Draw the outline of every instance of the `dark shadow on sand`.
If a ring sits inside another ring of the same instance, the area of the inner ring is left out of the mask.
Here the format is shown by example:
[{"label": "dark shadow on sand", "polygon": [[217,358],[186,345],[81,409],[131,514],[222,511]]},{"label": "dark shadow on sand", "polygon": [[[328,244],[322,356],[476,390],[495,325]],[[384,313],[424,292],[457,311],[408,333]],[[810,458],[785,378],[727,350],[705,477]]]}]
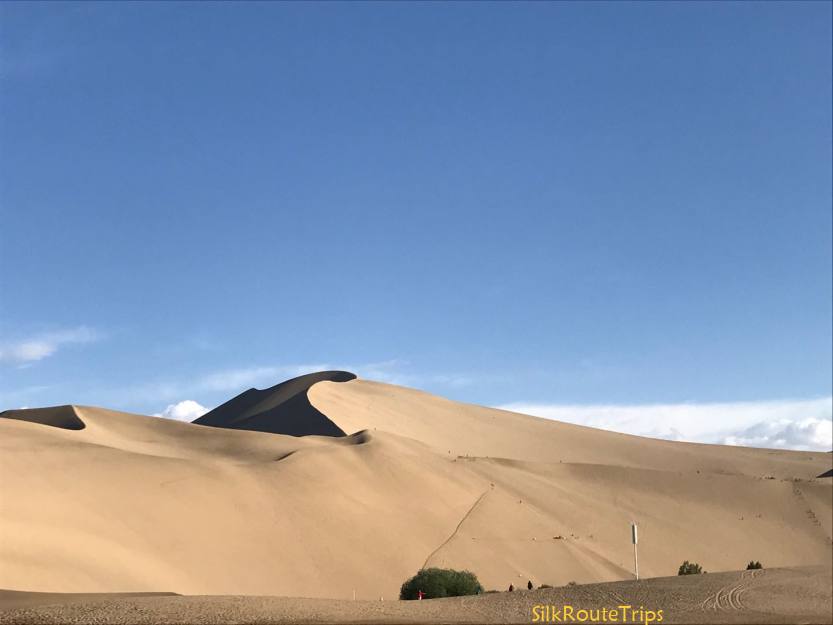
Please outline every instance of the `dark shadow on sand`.
[{"label": "dark shadow on sand", "polygon": [[270,388],[262,390],[251,388],[192,422],[196,424],[224,428],[248,430],[296,436],[316,435],[342,437],[347,435],[327,417],[315,408],[308,399],[307,392],[312,385],[321,381],[344,382],[355,379],[357,375],[344,371],[325,371],[305,375],[291,379]]}]

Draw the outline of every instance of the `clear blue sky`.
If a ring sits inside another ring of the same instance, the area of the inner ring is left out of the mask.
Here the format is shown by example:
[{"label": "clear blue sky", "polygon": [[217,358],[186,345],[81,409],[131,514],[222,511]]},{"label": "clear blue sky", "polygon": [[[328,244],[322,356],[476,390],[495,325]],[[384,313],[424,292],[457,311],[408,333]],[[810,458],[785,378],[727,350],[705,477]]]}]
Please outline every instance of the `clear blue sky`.
[{"label": "clear blue sky", "polygon": [[631,404],[820,398],[831,395],[831,3],[646,3],[271,4],[0,4],[0,344],[0,408],[76,402],[152,413],[186,398],[210,407],[248,386],[277,383],[288,372],[319,364],[342,366],[478,404],[525,402]]}]

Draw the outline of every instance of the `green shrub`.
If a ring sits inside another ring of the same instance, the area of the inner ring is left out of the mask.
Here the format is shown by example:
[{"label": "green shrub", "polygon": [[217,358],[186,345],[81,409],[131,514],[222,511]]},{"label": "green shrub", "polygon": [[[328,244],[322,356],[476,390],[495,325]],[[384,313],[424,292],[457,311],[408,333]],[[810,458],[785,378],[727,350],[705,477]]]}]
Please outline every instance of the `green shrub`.
[{"label": "green shrub", "polygon": [[418,599],[418,593],[422,590],[425,599],[471,595],[483,593],[483,588],[474,574],[468,571],[460,571],[449,569],[429,568],[420,570],[417,574],[409,579],[400,587],[400,600],[411,600]]},{"label": "green shrub", "polygon": [[750,570],[754,570],[761,569],[763,568],[760,562],[758,561],[750,561],[745,569]]},{"label": "green shrub", "polygon": [[679,568],[678,575],[685,575],[698,574],[705,573],[700,565],[694,562],[690,562],[686,560]]}]

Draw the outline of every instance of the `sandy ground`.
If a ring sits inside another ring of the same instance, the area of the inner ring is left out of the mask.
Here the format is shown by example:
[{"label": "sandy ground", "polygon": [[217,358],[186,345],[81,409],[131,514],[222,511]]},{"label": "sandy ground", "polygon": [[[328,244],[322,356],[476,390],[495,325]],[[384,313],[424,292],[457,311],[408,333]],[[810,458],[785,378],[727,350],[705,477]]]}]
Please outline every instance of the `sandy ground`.
[{"label": "sandy ground", "polygon": [[40,605],[22,605],[23,596],[0,596],[0,622],[5,623],[345,623],[521,623],[552,622],[553,610],[559,610],[562,620],[567,618],[564,606],[570,606],[578,617],[578,610],[624,610],[618,606],[631,606],[623,622],[657,622],[661,609],[663,623],[831,623],[831,570],[819,568],[793,569],[731,572],[535,590],[497,593],[471,597],[417,601],[355,601],[269,597],[211,596],[73,598],[69,601],[56,595],[40,598]]},{"label": "sandy ground", "polygon": [[[425,565],[472,569],[486,588],[548,584],[585,583],[628,579],[632,571],[631,520],[640,524],[640,569],[643,577],[673,576],[682,560],[697,561],[709,571],[736,570],[754,558],[769,568],[830,563],[833,553],[833,479],[815,477],[831,469],[831,454],[767,450],[677,443],[623,435],[453,402],[409,389],[361,380],[314,383],[303,396],[348,437],[296,436],[203,426],[88,407],[64,407],[6,412],[0,420],[0,583],[0,587],[22,591],[90,593],[171,591],[187,595],[267,595],[372,599],[397,597],[400,584]],[[258,392],[252,415],[276,410],[281,399]]]}]

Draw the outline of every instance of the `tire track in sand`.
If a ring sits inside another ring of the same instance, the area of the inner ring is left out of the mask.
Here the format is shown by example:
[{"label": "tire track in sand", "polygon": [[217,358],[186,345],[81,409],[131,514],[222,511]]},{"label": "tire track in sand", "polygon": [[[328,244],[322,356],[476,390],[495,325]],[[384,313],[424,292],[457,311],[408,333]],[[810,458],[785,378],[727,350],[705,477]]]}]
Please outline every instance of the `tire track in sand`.
[{"label": "tire track in sand", "polygon": [[708,596],[701,602],[700,607],[702,610],[739,611],[745,608],[741,598],[753,583],[754,579],[760,571],[756,570],[746,570],[741,572],[740,576],[728,584],[721,587],[713,594]]}]

